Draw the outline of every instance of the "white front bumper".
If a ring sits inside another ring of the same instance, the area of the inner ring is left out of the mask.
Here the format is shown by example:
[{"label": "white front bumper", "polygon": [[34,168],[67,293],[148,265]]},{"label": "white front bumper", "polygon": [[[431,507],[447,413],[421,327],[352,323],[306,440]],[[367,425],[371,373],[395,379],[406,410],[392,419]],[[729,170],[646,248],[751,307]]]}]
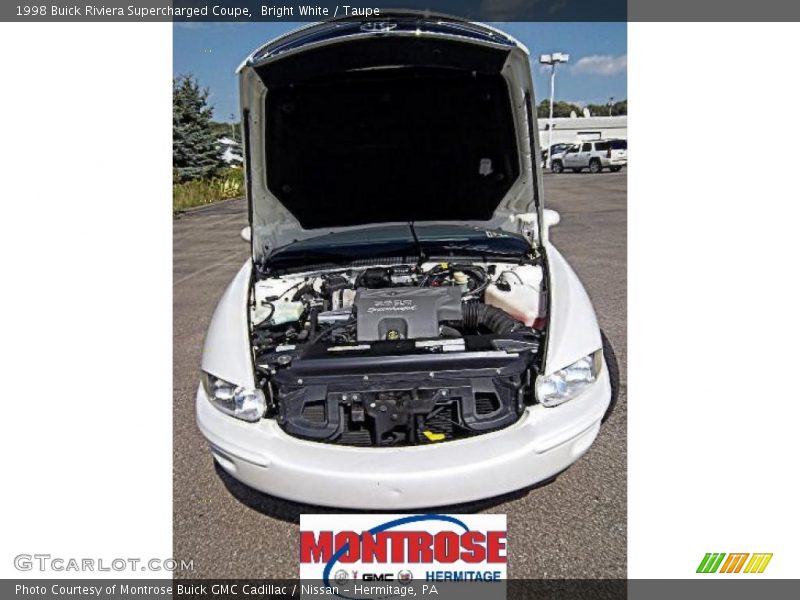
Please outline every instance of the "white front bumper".
[{"label": "white front bumper", "polygon": [[598,434],[602,417],[610,401],[611,389],[605,364],[596,383],[573,400],[555,408],[529,407],[517,423],[504,429],[462,440],[429,445],[393,448],[361,448],[307,441],[287,435],[273,419],[264,419],[258,423],[247,423],[224,414],[212,406],[200,385],[196,399],[198,427],[208,441],[214,458],[230,475],[253,488],[275,496],[309,504],[359,509],[390,509],[431,507],[483,499],[523,488],[544,480],[562,471],[585,453]]}]

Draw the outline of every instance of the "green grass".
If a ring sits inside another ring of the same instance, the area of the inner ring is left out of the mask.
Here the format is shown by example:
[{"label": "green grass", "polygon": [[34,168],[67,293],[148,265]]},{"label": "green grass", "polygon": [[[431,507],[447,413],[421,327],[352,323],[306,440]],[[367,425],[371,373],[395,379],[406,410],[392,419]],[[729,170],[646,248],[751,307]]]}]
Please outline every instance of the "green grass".
[{"label": "green grass", "polygon": [[188,208],[206,205],[220,200],[237,197],[244,194],[244,187],[243,170],[239,168],[228,168],[220,176],[205,180],[195,180],[173,185],[173,212],[177,213]]}]

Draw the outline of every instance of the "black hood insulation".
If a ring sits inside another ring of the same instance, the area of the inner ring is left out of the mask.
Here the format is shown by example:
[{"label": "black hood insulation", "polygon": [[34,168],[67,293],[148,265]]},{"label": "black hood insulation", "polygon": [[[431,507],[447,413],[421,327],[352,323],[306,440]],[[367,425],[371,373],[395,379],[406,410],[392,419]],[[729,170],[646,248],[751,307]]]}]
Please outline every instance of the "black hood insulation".
[{"label": "black hood insulation", "polygon": [[[507,52],[460,44],[438,42],[428,49],[442,64],[408,65],[400,56],[372,43],[378,57],[401,62],[339,70],[338,65],[362,65],[367,58],[354,52],[364,43],[343,44],[340,52],[322,63],[328,70],[323,72],[292,71],[302,74],[302,79],[290,80],[280,60],[263,73],[267,83],[265,132],[268,188],[306,229],[353,226],[377,223],[421,221],[488,221],[520,173],[513,113],[507,84],[499,69]],[[434,52],[438,46],[449,48],[444,58]],[[465,54],[472,59],[470,68],[461,65]]]}]

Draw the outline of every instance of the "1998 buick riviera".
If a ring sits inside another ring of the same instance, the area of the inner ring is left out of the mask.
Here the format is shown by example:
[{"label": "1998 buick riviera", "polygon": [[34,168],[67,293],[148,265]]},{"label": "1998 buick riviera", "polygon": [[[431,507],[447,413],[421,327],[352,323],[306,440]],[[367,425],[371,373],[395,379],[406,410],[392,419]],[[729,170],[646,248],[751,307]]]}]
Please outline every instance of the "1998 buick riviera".
[{"label": "1998 buick riviera", "polygon": [[239,69],[249,226],[243,232],[253,251],[220,300],[208,329],[196,402],[198,424],[221,468],[251,487],[279,497],[320,505],[366,509],[427,507],[486,498],[536,484],[561,472],[589,449],[611,407],[617,380],[613,354],[600,332],[592,304],[577,276],[549,239],[549,228],[558,223],[558,214],[543,207],[541,166],[528,50],[514,39],[490,27],[449,18],[394,12],[380,21],[345,19],[308,26],[269,43],[249,56]]}]

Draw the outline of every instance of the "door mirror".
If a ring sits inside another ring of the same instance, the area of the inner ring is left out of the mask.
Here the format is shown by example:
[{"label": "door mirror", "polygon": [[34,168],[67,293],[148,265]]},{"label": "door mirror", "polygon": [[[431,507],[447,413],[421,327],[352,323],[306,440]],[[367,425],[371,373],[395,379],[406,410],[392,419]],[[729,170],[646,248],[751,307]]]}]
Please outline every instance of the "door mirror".
[{"label": "door mirror", "polygon": [[240,237],[245,241],[249,243],[251,242],[251,226],[247,226],[242,229],[240,233]]},{"label": "door mirror", "polygon": [[544,243],[549,243],[549,229],[559,224],[560,222],[560,215],[557,211],[550,209],[543,209],[543,238]]}]

